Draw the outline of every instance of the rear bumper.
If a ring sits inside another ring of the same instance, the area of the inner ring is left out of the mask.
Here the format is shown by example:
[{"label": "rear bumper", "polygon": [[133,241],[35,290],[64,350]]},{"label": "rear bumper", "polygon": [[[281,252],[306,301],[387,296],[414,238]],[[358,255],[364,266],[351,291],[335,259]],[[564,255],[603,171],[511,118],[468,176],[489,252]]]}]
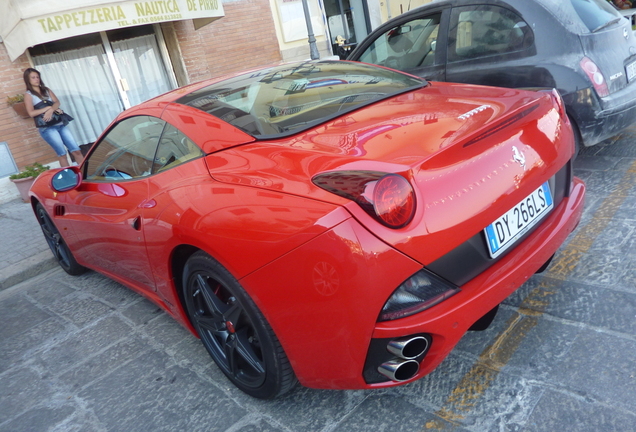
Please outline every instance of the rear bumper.
[{"label": "rear bumper", "polygon": [[[553,255],[579,223],[584,204],[585,187],[582,181],[575,178],[570,196],[564,199],[557,208],[538,229],[503,259],[484,272],[461,287],[461,292],[431,309],[407,318],[377,324],[373,333],[373,339],[399,338],[410,335],[426,333],[432,337],[431,346],[420,365],[420,370],[409,382],[416,380],[430,373],[445,358],[474,323],[499,304],[532,276]],[[397,385],[390,381],[372,384],[363,383],[362,388],[375,388]]]},{"label": "rear bumper", "polygon": [[243,286],[263,313],[282,345],[301,384],[307,387],[337,389],[361,389],[394,386],[398,382],[365,380],[366,370],[377,371],[377,366],[366,368],[370,346],[378,346],[380,338],[397,338],[423,333],[433,337],[430,347],[420,364],[419,371],[409,382],[428,374],[445,358],[472,324],[501,302],[524,283],[555,253],[579,222],[586,188],[581,180],[574,179],[570,197],[565,197],[537,229],[493,265],[461,287],[461,292],[426,311],[399,320],[377,323],[377,317],[387,299],[401,283],[422,269],[422,264],[405,255],[382,241],[352,218],[346,219],[321,235],[240,280]]},{"label": "rear bumper", "polygon": [[591,146],[618,134],[636,121],[636,82],[625,89],[604,99],[601,107],[591,89],[587,88],[575,93],[575,97],[571,98],[572,104],[570,108],[574,113],[584,146]]}]

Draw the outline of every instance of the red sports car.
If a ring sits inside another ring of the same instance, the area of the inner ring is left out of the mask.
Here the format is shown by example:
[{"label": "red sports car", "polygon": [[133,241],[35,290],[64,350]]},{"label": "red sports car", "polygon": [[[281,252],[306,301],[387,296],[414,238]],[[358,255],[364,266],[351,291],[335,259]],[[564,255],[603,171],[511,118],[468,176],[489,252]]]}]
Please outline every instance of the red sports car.
[{"label": "red sports car", "polygon": [[296,383],[315,388],[346,389],[380,388],[410,382],[430,373],[448,354],[467,330],[487,327],[500,303],[537,271],[542,270],[579,221],[584,201],[585,185],[571,174],[575,139],[557,91],[537,92],[426,81],[397,71],[354,62],[310,61],[282,65],[180,88],[123,112],[93,145],[82,166],[48,171],[39,177],[30,191],[32,204],[50,247],[64,269],[73,276],[89,268],[111,277],[153,300],[200,339],[218,366],[237,387],[256,398],[271,398],[290,390]]}]

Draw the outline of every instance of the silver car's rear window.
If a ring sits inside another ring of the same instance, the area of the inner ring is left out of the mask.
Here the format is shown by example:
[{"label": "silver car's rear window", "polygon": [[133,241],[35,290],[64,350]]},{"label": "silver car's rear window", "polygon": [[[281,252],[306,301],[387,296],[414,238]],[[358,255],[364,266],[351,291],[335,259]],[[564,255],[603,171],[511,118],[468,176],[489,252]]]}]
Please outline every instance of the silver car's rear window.
[{"label": "silver car's rear window", "polygon": [[176,102],[194,107],[213,115],[255,137],[262,138],[274,138],[293,134],[374,102],[426,85],[426,81],[406,74],[361,63],[338,61],[310,61],[300,63],[283,65],[237,76],[208,86],[180,98]]},{"label": "silver car's rear window", "polygon": [[614,7],[606,0],[570,0],[574,8],[581,20],[586,26],[590,32],[594,32],[620,21],[622,17]]}]

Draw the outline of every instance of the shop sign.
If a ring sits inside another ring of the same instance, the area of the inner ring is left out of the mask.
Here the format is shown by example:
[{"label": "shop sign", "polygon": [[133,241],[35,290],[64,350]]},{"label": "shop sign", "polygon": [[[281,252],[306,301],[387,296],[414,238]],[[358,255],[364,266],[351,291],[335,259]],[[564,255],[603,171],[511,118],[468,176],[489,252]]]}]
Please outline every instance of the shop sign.
[{"label": "shop sign", "polygon": [[[224,16],[221,0],[152,0],[148,1],[107,2],[89,7],[64,10],[44,15],[24,17],[5,35],[5,29],[1,29],[4,41],[12,61],[22,54],[28,47],[69,37],[126,27],[149,24],[190,19],[217,19]],[[20,12],[20,6],[14,6],[15,12]]]}]

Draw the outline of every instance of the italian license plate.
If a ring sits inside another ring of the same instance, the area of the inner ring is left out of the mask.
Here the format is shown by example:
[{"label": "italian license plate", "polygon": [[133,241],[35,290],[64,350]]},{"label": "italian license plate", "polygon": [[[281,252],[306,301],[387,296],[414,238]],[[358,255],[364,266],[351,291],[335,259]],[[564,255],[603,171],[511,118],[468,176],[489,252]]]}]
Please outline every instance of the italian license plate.
[{"label": "italian license plate", "polygon": [[553,200],[548,182],[545,183],[495,221],[484,229],[491,258],[495,258],[508,249],[518,239],[541,220],[549,211],[553,206]]},{"label": "italian license plate", "polygon": [[636,75],[636,61],[631,63],[626,66],[626,73],[628,81],[629,82],[631,82],[634,77],[635,79]]}]

